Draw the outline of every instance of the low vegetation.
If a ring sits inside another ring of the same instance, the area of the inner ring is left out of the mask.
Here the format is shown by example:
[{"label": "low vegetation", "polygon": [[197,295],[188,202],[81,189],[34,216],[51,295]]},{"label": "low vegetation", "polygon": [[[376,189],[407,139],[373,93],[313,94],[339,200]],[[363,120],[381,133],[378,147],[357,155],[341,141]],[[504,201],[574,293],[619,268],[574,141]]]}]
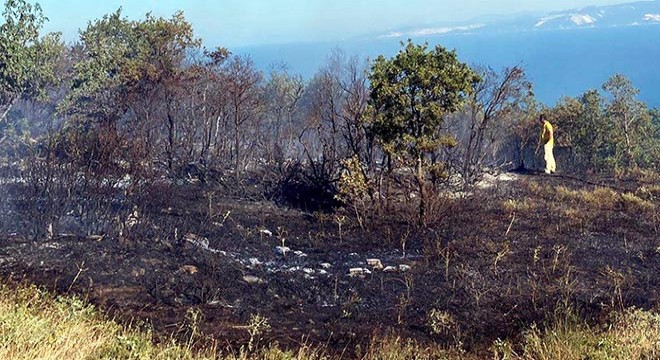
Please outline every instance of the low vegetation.
[{"label": "low vegetation", "polygon": [[542,331],[534,327],[524,335],[523,357],[511,352],[511,358],[552,359],[657,359],[660,355],[660,314],[636,309],[629,309],[621,313],[613,314],[610,322],[601,326],[587,326],[578,322],[574,319],[561,321]]},{"label": "low vegetation", "polygon": [[[210,341],[192,331],[187,342],[165,337],[155,337],[146,325],[121,325],[105,317],[93,306],[74,296],[57,296],[32,285],[3,284],[0,288],[0,358],[9,359],[214,359],[242,360],[257,359],[291,359],[306,360],[339,359],[342,355],[328,355],[324,349],[303,344],[296,350],[283,350],[274,344],[248,350],[248,344],[238,349],[222,349],[217,341]],[[606,324],[590,326],[581,322],[567,312],[557,314],[559,318],[542,331],[536,324],[521,334],[519,343],[508,340],[497,339],[488,350],[481,353],[470,353],[457,348],[449,348],[392,335],[375,335],[366,349],[354,349],[356,357],[367,360],[446,359],[477,359],[481,358],[508,359],[568,360],[577,359],[656,359],[660,354],[660,313],[627,308],[624,312],[614,314]]]},{"label": "low vegetation", "polygon": [[99,313],[93,306],[74,296],[56,296],[35,286],[25,285],[3,285],[0,289],[0,358],[7,359],[165,359],[213,359],[213,350],[198,350],[193,354],[190,344],[179,344],[167,341],[154,344],[152,335],[146,327],[134,326],[123,326],[109,320]]}]

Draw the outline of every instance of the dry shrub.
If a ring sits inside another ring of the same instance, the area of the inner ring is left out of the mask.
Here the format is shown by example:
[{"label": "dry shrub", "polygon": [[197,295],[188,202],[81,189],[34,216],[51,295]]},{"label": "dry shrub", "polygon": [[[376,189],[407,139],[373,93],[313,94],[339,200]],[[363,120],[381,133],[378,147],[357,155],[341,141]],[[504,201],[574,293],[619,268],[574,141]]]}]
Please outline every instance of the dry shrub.
[{"label": "dry shrub", "polygon": [[525,197],[520,199],[508,199],[502,203],[502,209],[509,213],[527,213],[533,211],[538,205],[530,198]]},{"label": "dry shrub", "polygon": [[608,333],[614,349],[624,358],[637,359],[655,359],[660,358],[660,314],[636,309],[628,309],[625,313],[616,315],[613,322],[613,326],[609,329]]},{"label": "dry shrub", "polygon": [[579,191],[575,191],[563,186],[557,186],[555,189],[555,195],[559,201],[576,203],[577,202],[581,199]]},{"label": "dry shrub", "polygon": [[655,204],[649,201],[643,199],[631,193],[625,193],[621,195],[621,202],[624,209],[630,212],[639,213],[648,213],[652,212],[655,208]]},{"label": "dry shrub", "polygon": [[541,184],[537,182],[533,181],[529,182],[527,186],[529,191],[533,194],[536,195],[543,197],[549,197],[554,196],[555,191],[552,186],[545,184]]},{"label": "dry shrub", "polygon": [[337,193],[335,197],[337,200],[351,207],[356,218],[361,226],[362,226],[368,212],[373,208],[374,204],[371,200],[369,179],[365,175],[365,171],[358,157],[354,156],[350,158],[342,160],[342,164],[343,170],[337,183]]},{"label": "dry shrub", "polygon": [[460,330],[458,329],[456,321],[453,316],[449,312],[441,310],[436,309],[432,309],[427,315],[427,324],[432,334],[436,334],[440,335],[451,336],[455,338],[460,338]]},{"label": "dry shrub", "polygon": [[660,173],[649,169],[645,169],[637,167],[626,169],[625,174],[619,174],[618,178],[634,181],[647,183],[651,183],[651,184],[660,182]]},{"label": "dry shrub", "polygon": [[[222,358],[236,360],[264,359],[271,360],[320,360],[338,358],[326,353],[323,347],[309,346],[304,340],[299,348],[291,350],[281,348],[276,342],[251,352],[242,347],[238,354],[222,354],[213,346],[206,346],[200,339],[191,337],[184,345],[169,337],[155,344],[148,328],[127,327],[108,320],[93,307],[74,297],[57,297],[34,286],[18,285],[0,285],[0,359],[11,359],[212,359]],[[591,359],[658,359],[660,355],[660,313],[635,309],[613,314],[609,325],[594,327],[578,322],[574,316],[560,315],[561,319],[548,329],[542,330],[534,327],[523,335],[523,343],[518,346],[507,340],[497,340],[491,348],[497,358],[554,360]],[[357,348],[356,358],[368,360],[447,359],[482,359],[484,354],[464,352],[460,343],[448,348],[435,343],[424,343],[417,340],[390,335],[374,337],[364,352]],[[448,313],[436,311],[431,317],[437,329],[445,333],[455,331],[452,318]],[[522,356],[513,349],[523,349]]]},{"label": "dry shrub", "polygon": [[619,196],[617,192],[605,187],[598,187],[591,191],[587,190],[573,190],[563,186],[557,186],[555,189],[556,198],[561,202],[576,205],[585,206],[591,208],[604,209],[613,209],[617,203]]},{"label": "dry shrub", "polygon": [[613,209],[616,205],[619,198],[619,194],[611,189],[604,187],[598,187],[592,191],[584,190],[580,191],[581,196],[585,204],[590,207],[595,207],[601,209]]},{"label": "dry shrub", "polygon": [[563,210],[563,217],[565,220],[567,226],[573,228],[579,228],[583,233],[587,224],[590,219],[590,213],[573,207],[569,207]]},{"label": "dry shrub", "polygon": [[644,186],[640,187],[638,191],[639,195],[640,196],[647,200],[652,201],[656,200],[654,201],[660,200],[660,185],[650,185],[648,186]]}]

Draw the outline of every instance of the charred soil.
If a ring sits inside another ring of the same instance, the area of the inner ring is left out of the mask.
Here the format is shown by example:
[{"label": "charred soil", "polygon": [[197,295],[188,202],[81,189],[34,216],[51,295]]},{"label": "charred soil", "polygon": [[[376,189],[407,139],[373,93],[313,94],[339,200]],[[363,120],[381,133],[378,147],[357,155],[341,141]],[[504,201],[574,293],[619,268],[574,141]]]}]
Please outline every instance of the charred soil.
[{"label": "charred soil", "polygon": [[[400,216],[402,204],[395,204],[382,216],[368,219],[362,227],[351,216],[286,208],[269,201],[246,200],[209,191],[202,185],[168,185],[151,192],[120,237],[54,235],[50,238],[28,239],[18,232],[3,234],[0,244],[0,270],[5,277],[26,280],[66,293],[78,293],[111,314],[126,321],[143,320],[163,335],[187,331],[192,308],[199,315],[194,322],[205,335],[238,347],[250,338],[246,324],[257,313],[267,319],[271,329],[261,335],[261,345],[277,341],[281,346],[294,347],[302,341],[323,345],[338,352],[366,345],[373,335],[390,333],[482,352],[497,338],[514,338],[533,324],[547,325],[556,309],[570,309],[588,322],[599,323],[612,311],[633,306],[658,310],[660,282],[660,193],[653,183],[593,179],[588,183],[572,178],[518,174],[507,180],[476,188],[471,194],[444,199],[428,226],[408,226]],[[4,213],[5,223],[11,222],[12,210]]]}]

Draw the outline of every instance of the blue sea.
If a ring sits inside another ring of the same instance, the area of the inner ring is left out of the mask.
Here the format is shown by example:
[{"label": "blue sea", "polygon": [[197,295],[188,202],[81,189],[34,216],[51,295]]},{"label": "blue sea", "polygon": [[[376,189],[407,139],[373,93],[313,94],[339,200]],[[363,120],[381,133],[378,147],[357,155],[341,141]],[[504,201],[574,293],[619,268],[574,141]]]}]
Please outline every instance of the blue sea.
[{"label": "blue sea", "polygon": [[[534,83],[534,91],[538,100],[552,107],[562,96],[577,96],[590,89],[598,89],[612,74],[621,73],[627,76],[640,91],[639,98],[651,107],[660,107],[660,72],[657,67],[660,56],[660,26],[628,26],[620,27],[569,30],[535,31],[512,33],[484,33],[436,36],[423,39],[412,39],[416,42],[428,41],[432,46],[437,44],[456,50],[460,59],[470,64],[486,65],[496,69],[506,66],[522,65],[526,70],[529,78]],[[232,49],[234,53],[250,55],[258,67],[267,72],[272,65],[286,64],[291,72],[300,74],[307,79],[311,78],[326,61],[333,48],[340,48],[350,55],[373,58],[381,54],[391,57],[399,50],[401,39],[373,39],[369,40],[352,40],[329,43],[318,43],[273,45]]]}]

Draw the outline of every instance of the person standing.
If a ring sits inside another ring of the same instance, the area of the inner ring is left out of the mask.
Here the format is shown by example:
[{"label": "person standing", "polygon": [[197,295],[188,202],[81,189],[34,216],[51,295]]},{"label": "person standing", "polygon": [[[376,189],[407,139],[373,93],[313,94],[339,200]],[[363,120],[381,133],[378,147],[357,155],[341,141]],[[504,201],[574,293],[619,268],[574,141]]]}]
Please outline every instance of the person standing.
[{"label": "person standing", "polygon": [[538,154],[539,147],[543,144],[544,151],[545,169],[545,174],[553,174],[556,170],[556,165],[553,153],[554,143],[554,131],[553,127],[550,122],[546,120],[545,114],[541,114],[539,118],[540,123],[542,124],[542,128],[538,146],[536,151]]}]

